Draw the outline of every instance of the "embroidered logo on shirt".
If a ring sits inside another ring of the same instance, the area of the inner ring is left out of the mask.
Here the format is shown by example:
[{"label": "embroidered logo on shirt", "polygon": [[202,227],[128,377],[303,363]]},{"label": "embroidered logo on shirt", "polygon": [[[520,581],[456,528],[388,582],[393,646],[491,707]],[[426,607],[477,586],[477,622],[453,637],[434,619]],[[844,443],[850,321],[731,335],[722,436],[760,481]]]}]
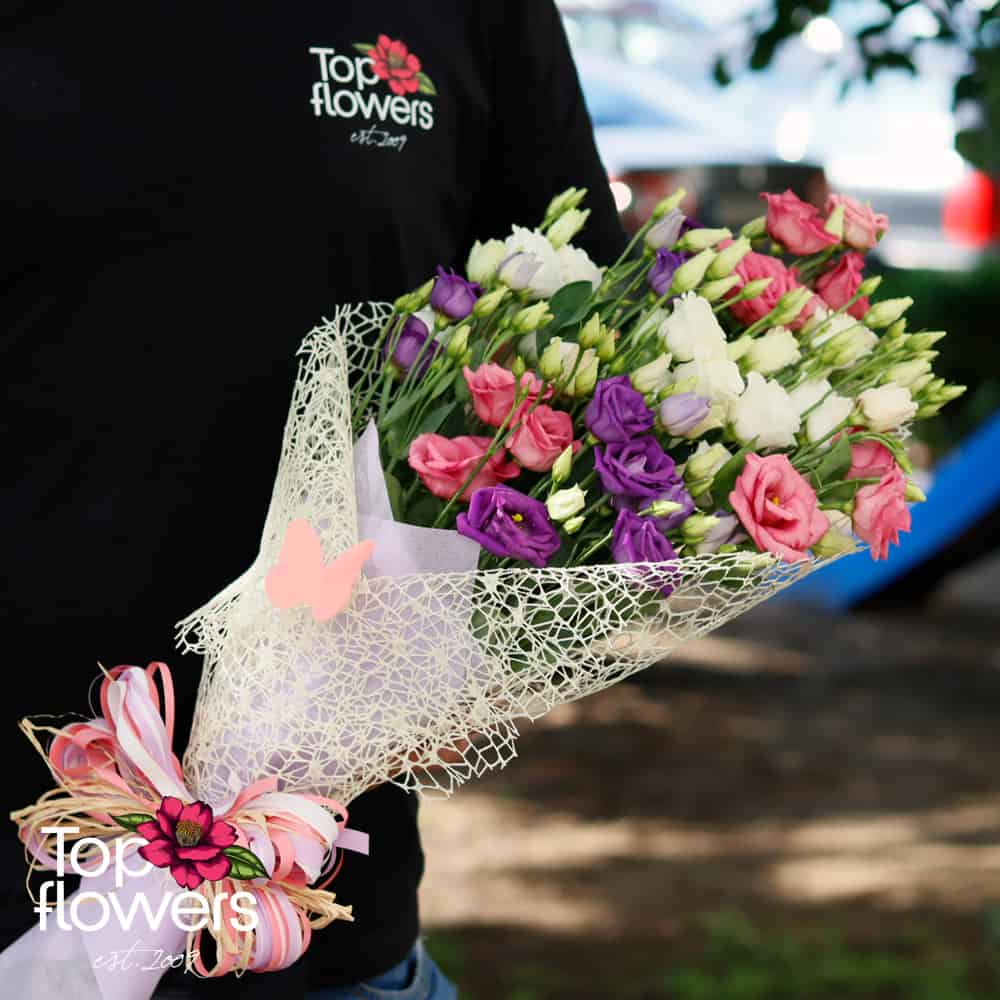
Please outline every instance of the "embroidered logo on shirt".
[{"label": "embroidered logo on shirt", "polygon": [[437,92],[430,77],[423,71],[421,61],[402,40],[393,40],[382,33],[376,43],[354,43],[351,55],[339,52],[333,47],[310,47],[308,52],[319,60],[320,79],[313,83],[311,100],[314,116],[362,120],[368,125],[351,133],[351,142],[402,150],[408,138],[406,134],[392,134],[386,126],[408,127],[428,131],[434,127],[434,104],[420,95],[435,97]]}]

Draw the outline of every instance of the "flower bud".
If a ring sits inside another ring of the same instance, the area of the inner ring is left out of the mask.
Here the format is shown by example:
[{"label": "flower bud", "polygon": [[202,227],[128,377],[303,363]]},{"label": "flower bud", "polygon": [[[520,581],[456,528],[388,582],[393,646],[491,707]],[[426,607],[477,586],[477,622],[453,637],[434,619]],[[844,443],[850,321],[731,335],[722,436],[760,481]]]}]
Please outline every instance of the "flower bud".
[{"label": "flower bud", "polygon": [[576,398],[586,397],[593,393],[597,381],[599,364],[599,358],[587,351],[577,370],[570,395]]},{"label": "flower bud", "polygon": [[652,220],[659,220],[678,207],[685,197],[687,193],[684,188],[678,188],[670,195],[663,199],[655,206],[651,216]]},{"label": "flower bud", "polygon": [[486,318],[492,315],[509,293],[509,289],[505,287],[501,287],[480,297],[473,307],[473,315],[479,318]]},{"label": "flower bud", "polygon": [[839,510],[831,508],[821,509],[821,513],[826,516],[830,525],[826,533],[812,547],[814,555],[820,558],[831,558],[846,553],[853,552],[858,548],[857,543],[853,536],[852,521],[850,516]]},{"label": "flower bud", "polygon": [[907,296],[900,298],[883,300],[872,306],[864,318],[865,324],[874,329],[880,329],[889,326],[897,321],[913,303],[913,299]]},{"label": "flower bud", "polygon": [[582,230],[590,214],[590,209],[582,210],[571,208],[558,217],[546,232],[546,236],[553,248],[557,250],[569,243],[578,232]]},{"label": "flower bud", "polygon": [[522,309],[513,317],[513,328],[520,333],[528,333],[543,327],[551,321],[553,315],[548,312],[548,305],[546,301],[542,300],[529,307]]},{"label": "flower bud", "polygon": [[580,513],[586,505],[586,494],[577,483],[571,487],[560,490],[550,495],[546,501],[546,505],[550,518],[556,522],[561,522],[569,519]]},{"label": "flower bud", "polygon": [[568,211],[576,208],[581,204],[587,193],[587,188],[570,187],[552,198],[546,210],[545,217],[545,222],[551,221]]},{"label": "flower bud", "polygon": [[929,372],[914,380],[909,387],[912,395],[915,397],[923,392],[923,391],[930,383],[934,381],[933,373]]},{"label": "flower bud", "polygon": [[696,545],[703,541],[710,530],[720,524],[720,519],[714,515],[693,514],[685,519],[681,526],[681,532],[684,542],[690,545]]},{"label": "flower bud", "polygon": [[596,347],[603,334],[603,329],[600,320],[599,314],[595,312],[581,329],[577,339],[579,344],[583,349]]},{"label": "flower bud", "polygon": [[759,278],[745,284],[738,295],[730,301],[738,301],[749,300],[758,297],[767,289],[774,279],[771,277]]},{"label": "flower bud", "polygon": [[737,275],[730,275],[729,277],[725,277],[718,280],[708,281],[698,289],[698,294],[710,302],[715,302],[720,300],[730,291],[740,285],[742,279]]},{"label": "flower bud", "polygon": [[606,363],[610,361],[615,355],[617,347],[617,339],[614,331],[607,329],[602,336],[600,341],[597,346],[596,353],[599,360]]},{"label": "flower bud", "polygon": [[967,386],[961,385],[947,385],[935,394],[936,400],[942,403],[950,402],[964,394],[967,390]]},{"label": "flower bud", "polygon": [[807,287],[799,287],[786,292],[779,301],[771,318],[773,325],[780,326],[794,321],[814,295]]},{"label": "flower bud", "polygon": [[837,238],[838,240],[843,241],[845,222],[846,207],[843,203],[839,203],[829,215],[824,226],[824,230]]},{"label": "flower bud", "polygon": [[577,533],[584,524],[584,518],[581,516],[577,516],[564,522],[563,529],[567,534],[571,535]]},{"label": "flower bud", "polygon": [[904,316],[888,327],[882,337],[887,349],[899,346],[902,344],[908,344],[910,337],[906,332],[907,320]]},{"label": "flower bud", "polygon": [[519,381],[521,377],[527,370],[527,365],[523,358],[517,354],[511,366],[511,371]]},{"label": "flower bud", "polygon": [[905,492],[905,501],[913,503],[920,503],[925,502],[927,498],[925,493],[917,484],[912,481],[907,481]]},{"label": "flower bud", "polygon": [[928,360],[916,358],[890,366],[883,374],[882,380],[886,382],[895,382],[899,385],[910,389],[912,394],[914,390],[914,384],[918,379],[931,372],[931,365]]},{"label": "flower bud", "polygon": [[877,336],[860,322],[841,331],[824,343],[819,355],[820,363],[835,368],[843,368],[851,365],[861,357],[871,353],[877,342]]},{"label": "flower bud", "polygon": [[860,282],[856,293],[862,298],[871,296],[880,286],[883,280],[881,275],[874,275]]},{"label": "flower bud", "polygon": [[668,517],[685,509],[683,504],[671,501],[661,499],[653,502],[650,506],[640,513],[659,518]]},{"label": "flower bud", "polygon": [[702,281],[709,266],[716,256],[714,251],[710,249],[705,249],[683,264],[675,271],[670,290],[672,294],[679,295],[696,288]]},{"label": "flower bud", "polygon": [[469,336],[469,324],[463,324],[455,330],[447,344],[446,353],[449,358],[453,360],[461,358],[466,352],[468,348]]},{"label": "flower bud", "polygon": [[553,466],[551,472],[552,479],[555,484],[559,484],[566,481],[570,476],[574,454],[574,450],[573,445],[569,445],[559,456]]},{"label": "flower bud", "polygon": [[631,375],[631,384],[636,391],[642,394],[659,392],[669,381],[671,358],[670,354],[663,354],[652,361],[636,369]]},{"label": "flower bud", "polygon": [[741,237],[752,240],[764,237],[767,233],[767,219],[766,215],[762,215],[750,221],[743,226],[740,231]]},{"label": "flower bud", "polygon": [[739,237],[728,246],[720,251],[708,270],[707,275],[709,279],[716,280],[730,276],[735,268],[740,262],[751,250],[751,241],[745,237]]},{"label": "flower bud", "polygon": [[713,229],[701,228],[688,231],[679,241],[674,248],[680,251],[696,253],[714,247],[719,243],[732,237],[731,231],[726,228]]},{"label": "flower bud", "polygon": [[716,474],[732,457],[731,452],[719,443],[709,445],[703,442],[687,461],[684,468],[684,479],[693,497],[709,489]]},{"label": "flower bud", "polygon": [[654,224],[647,232],[644,239],[646,247],[654,252],[660,249],[672,247],[677,241],[686,218],[683,212],[675,208]]},{"label": "flower bud", "polygon": [[499,267],[506,255],[505,243],[497,239],[491,239],[483,243],[476,241],[473,245],[468,257],[466,267],[466,272],[470,281],[482,284],[488,283],[494,278]]},{"label": "flower bud", "polygon": [[437,278],[431,278],[417,289],[398,298],[394,304],[397,311],[407,313],[417,312],[429,302],[431,292]]},{"label": "flower bud", "polygon": [[545,349],[539,361],[539,371],[543,379],[549,382],[557,382],[563,375],[563,346],[561,338],[554,338]]}]

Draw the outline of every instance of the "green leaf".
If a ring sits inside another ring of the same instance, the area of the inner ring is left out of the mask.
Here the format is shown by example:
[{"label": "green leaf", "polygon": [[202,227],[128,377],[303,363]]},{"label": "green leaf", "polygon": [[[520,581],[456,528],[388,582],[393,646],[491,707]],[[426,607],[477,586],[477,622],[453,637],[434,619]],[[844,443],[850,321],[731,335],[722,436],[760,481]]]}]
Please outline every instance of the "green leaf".
[{"label": "green leaf", "polygon": [[385,473],[385,479],[390,505],[394,517],[397,521],[401,519],[401,507],[402,491],[401,486],[397,477],[390,473]]},{"label": "green leaf", "polygon": [[591,282],[585,280],[571,283],[558,290],[549,301],[549,310],[554,316],[549,324],[536,334],[537,350],[541,353],[552,339],[563,330],[569,327],[581,324],[591,311],[594,305],[593,300],[594,291]]},{"label": "green leaf", "polygon": [[730,508],[729,495],[733,490],[736,480],[744,468],[746,457],[755,447],[756,439],[743,447],[728,461],[724,464],[716,474],[710,488],[715,507],[724,506]]},{"label": "green leaf", "polygon": [[260,860],[253,852],[246,848],[235,845],[223,850],[223,854],[230,859],[231,865],[229,877],[234,879],[247,880],[258,878],[269,878],[268,873]]},{"label": "green leaf", "polygon": [[447,418],[457,405],[457,401],[451,400],[436,408],[426,415],[417,428],[414,437],[427,433],[436,433]]},{"label": "green leaf", "polygon": [[138,826],[144,823],[156,820],[153,815],[141,813],[133,813],[112,817],[119,825],[128,830],[135,832]]},{"label": "green leaf", "polygon": [[836,442],[829,450],[817,467],[813,470],[810,479],[814,488],[820,488],[826,483],[843,479],[850,468],[852,460],[850,441],[846,434],[841,434]]},{"label": "green leaf", "polygon": [[404,395],[398,398],[389,409],[381,423],[382,428],[388,427],[397,421],[407,413],[420,399],[420,394],[414,391],[412,385],[409,391]]},{"label": "green leaf", "polygon": [[437,92],[435,87],[429,76],[422,71],[417,73],[417,78],[419,82],[419,92],[431,96],[436,96]]},{"label": "green leaf", "polygon": [[365,54],[369,54],[375,47],[374,43],[354,43],[353,48],[356,50]]}]

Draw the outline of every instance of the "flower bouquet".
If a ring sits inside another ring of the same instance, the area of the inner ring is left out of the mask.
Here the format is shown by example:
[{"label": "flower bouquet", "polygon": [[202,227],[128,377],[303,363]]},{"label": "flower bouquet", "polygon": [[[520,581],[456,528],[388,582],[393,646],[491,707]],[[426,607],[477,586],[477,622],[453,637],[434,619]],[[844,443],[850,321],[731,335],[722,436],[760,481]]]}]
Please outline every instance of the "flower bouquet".
[{"label": "flower bouquet", "polygon": [[180,644],[205,656],[192,734],[182,769],[170,750],[171,704],[165,690],[163,720],[151,669],[121,668],[105,677],[101,718],[58,731],[47,755],[59,788],[15,817],[34,856],[51,863],[58,820],[105,844],[132,832],[148,865],[210,901],[245,887],[260,918],[253,927],[210,927],[218,962],[210,969],[193,958],[200,938],[187,934],[184,960],[202,974],[281,968],[305,950],[310,928],[351,916],[320,883],[332,873],[337,848],[367,849],[361,836],[348,829],[346,803],[381,781],[439,794],[514,757],[518,722],[608,686],[733,618],[823,564],[866,543],[877,560],[909,525],[908,502],[920,501],[903,445],[908,426],[961,393],[930,370],[942,333],[906,330],[907,300],[871,301],[880,279],[863,277],[864,257],[889,224],[867,206],[833,195],[822,212],[791,195],[765,195],[768,211],[738,232],[700,227],[681,212],[682,191],[660,203],[619,260],[601,269],[571,242],[586,221],[582,191],[571,189],[553,199],[540,227],[474,245],[464,276],[444,270],[394,303],[344,306],[306,338],[260,552],[245,574],[177,626]]}]

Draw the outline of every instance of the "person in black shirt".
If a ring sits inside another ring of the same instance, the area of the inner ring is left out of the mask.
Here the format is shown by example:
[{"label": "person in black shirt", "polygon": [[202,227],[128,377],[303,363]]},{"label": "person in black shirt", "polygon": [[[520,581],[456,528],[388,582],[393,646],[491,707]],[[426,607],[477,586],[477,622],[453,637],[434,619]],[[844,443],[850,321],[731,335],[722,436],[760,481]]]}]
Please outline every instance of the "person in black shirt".
[{"label": "person in black shirt", "polygon": [[[598,263],[615,259],[625,245],[561,23],[551,0],[319,3],[302,0],[194,6],[169,2],[79,4],[40,0],[0,9],[0,348],[5,376],[3,521],[6,694],[2,728],[10,809],[32,802],[51,780],[15,727],[22,715],[76,711],[98,664],[169,662],[179,690],[177,751],[185,744],[200,662],[174,650],[173,624],[246,569],[257,549],[276,468],[300,340],[337,303],[394,297],[426,281],[438,264],[461,267],[473,239],[505,235],[513,223],[536,225],[550,196],[570,185],[589,187],[590,224],[578,241]],[[351,803],[351,825],[371,833],[372,857],[349,856],[333,889],[354,906],[355,920],[318,933],[306,958],[282,973],[215,981],[165,979],[162,995],[297,995],[369,980],[407,960],[418,934],[417,889],[423,869],[415,797],[387,784]],[[23,886],[24,860],[11,823],[3,837],[2,945],[34,922]],[[381,45],[374,58],[361,55],[358,44]]]}]

